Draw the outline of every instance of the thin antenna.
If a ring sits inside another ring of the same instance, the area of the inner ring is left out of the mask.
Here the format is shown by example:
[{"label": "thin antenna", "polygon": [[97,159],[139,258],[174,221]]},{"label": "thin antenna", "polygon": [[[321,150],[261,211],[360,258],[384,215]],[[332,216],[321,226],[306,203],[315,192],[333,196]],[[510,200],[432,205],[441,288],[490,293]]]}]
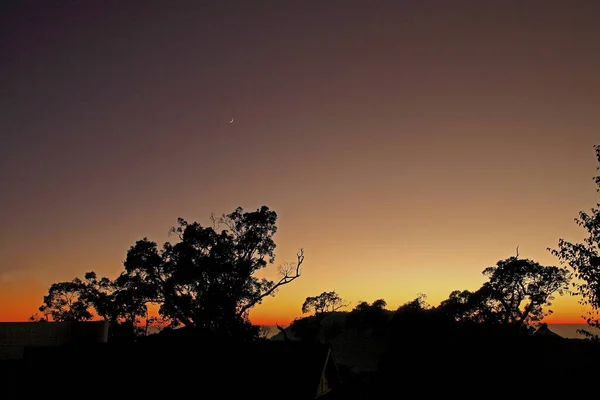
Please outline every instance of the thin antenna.
[{"label": "thin antenna", "polygon": [[519,256],[519,246],[517,246],[516,249],[516,257],[514,258],[518,258]]}]

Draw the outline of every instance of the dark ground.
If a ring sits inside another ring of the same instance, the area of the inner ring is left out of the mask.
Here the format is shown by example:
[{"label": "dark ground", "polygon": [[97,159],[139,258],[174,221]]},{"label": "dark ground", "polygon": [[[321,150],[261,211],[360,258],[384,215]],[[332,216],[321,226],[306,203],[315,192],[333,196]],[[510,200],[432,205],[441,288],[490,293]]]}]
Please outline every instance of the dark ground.
[{"label": "dark ground", "polygon": [[[61,398],[105,398],[110,395],[116,396],[155,397],[159,393],[166,397],[192,396],[202,398],[216,391],[222,395],[239,393],[245,396],[278,397],[290,398],[301,390],[290,385],[298,376],[314,368],[312,360],[322,357],[317,348],[308,346],[294,355],[273,347],[268,351],[258,346],[232,347],[223,343],[192,345],[180,340],[169,344],[149,342],[140,347],[123,344],[108,346],[72,347],[59,354],[55,349],[21,361],[4,361],[0,363],[0,379],[6,400],[34,398],[38,394],[56,393]],[[378,399],[397,398],[416,393],[420,396],[459,396],[463,398],[498,397],[506,396],[519,397],[531,395],[556,397],[558,393],[569,393],[577,396],[595,394],[600,371],[600,343],[587,340],[548,337],[475,336],[432,335],[398,337],[390,342],[386,352],[381,356],[376,370],[357,373],[343,364],[339,365],[345,399]],[[298,357],[298,353],[304,356],[290,363],[290,357]]]}]

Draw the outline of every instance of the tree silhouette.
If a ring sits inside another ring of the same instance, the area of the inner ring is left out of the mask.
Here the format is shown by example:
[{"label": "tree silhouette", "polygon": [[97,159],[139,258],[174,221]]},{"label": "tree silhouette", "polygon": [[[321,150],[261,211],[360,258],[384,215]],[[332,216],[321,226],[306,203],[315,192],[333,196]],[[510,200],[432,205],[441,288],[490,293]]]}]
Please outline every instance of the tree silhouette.
[{"label": "tree silhouette", "polygon": [[384,308],[388,305],[384,299],[379,299],[370,304],[364,301],[359,302],[348,314],[345,321],[346,328],[356,329],[359,336],[361,336],[369,332],[376,334],[380,334],[384,332],[390,317],[389,312]]},{"label": "tree silhouette", "polygon": [[[179,242],[173,244],[167,241],[160,250],[156,243],[144,238],[138,241],[128,251],[124,264],[125,270],[117,280],[122,287],[126,288],[146,302],[160,303],[159,313],[170,320],[174,326],[182,325],[204,333],[231,336],[246,334],[252,327],[248,319],[248,311],[268,296],[273,296],[279,288],[300,277],[300,268],[304,260],[304,254],[301,249],[297,255],[297,263],[284,265],[279,269],[281,276],[278,281],[257,278],[253,274],[274,262],[275,243],[272,238],[276,231],[277,214],[265,206],[252,212],[244,212],[240,206],[230,214],[224,214],[218,218],[213,217],[214,227],[203,227],[197,222],[189,223],[181,218],[171,232],[178,236]],[[259,335],[257,330],[252,335]]]},{"label": "tree silhouette", "polygon": [[248,319],[248,311],[268,296],[274,296],[278,289],[300,277],[304,254],[302,249],[297,252],[297,262],[293,264],[286,263],[279,267],[280,277],[277,281],[256,278],[253,274],[274,262],[275,244],[272,237],[276,232],[277,214],[265,205],[253,212],[244,212],[240,206],[232,212],[218,217],[212,216],[213,227],[203,227],[198,222],[190,223],[179,217],[177,226],[169,231],[180,239],[175,243],[166,242],[160,250],[156,243],[144,238],[136,242],[128,251],[124,264],[125,270],[113,281],[107,278],[98,278],[94,272],[86,273],[83,280],[76,278],[70,282],[61,282],[52,284],[40,310],[45,316],[44,320],[67,321],[83,321],[92,319],[95,315],[116,325],[126,325],[133,329],[143,316],[149,322],[147,303],[160,304],[159,313],[161,320],[170,322],[171,327],[184,326],[208,334],[257,337],[261,335],[260,327],[253,326]]},{"label": "tree silhouette", "polygon": [[139,317],[146,316],[147,312],[146,303],[140,302],[137,295],[126,288],[119,287],[118,283],[104,277],[98,279],[94,271],[85,273],[83,280],[75,278],[71,281],[52,284],[39,309],[45,317],[31,316],[30,321],[42,321],[52,320],[57,322],[72,321],[87,321],[93,319],[94,315],[111,322],[110,337],[132,334]]},{"label": "tree silhouette", "polygon": [[[574,273],[576,280],[572,283],[575,290],[572,294],[581,296],[580,303],[591,308],[586,318],[588,325],[600,327],[600,258],[599,254],[600,246],[600,202],[592,208],[590,212],[580,211],[579,217],[575,219],[576,224],[585,229],[589,235],[581,243],[573,242],[560,238],[557,249],[547,249],[560,260],[561,264],[566,264]],[[598,163],[600,163],[600,145],[595,145],[594,149]],[[597,186],[596,191],[600,193],[600,176],[595,176],[594,180]],[[596,170],[600,170],[599,165]]]},{"label": "tree silhouette", "polygon": [[97,279],[96,272],[88,272],[84,275],[83,290],[84,295],[95,311],[96,315],[107,321],[111,322],[109,331],[111,337],[115,337],[134,336],[138,330],[142,330],[136,326],[141,322],[141,318],[145,318],[147,323],[149,322],[147,305],[135,292],[129,288],[122,286],[118,280],[112,281],[105,277]]},{"label": "tree silhouette", "polygon": [[439,311],[457,321],[467,321],[479,323],[511,324],[522,325],[533,323],[540,321],[553,311],[543,308],[551,305],[555,293],[563,294],[567,288],[570,277],[566,269],[553,266],[543,266],[538,263],[528,259],[519,259],[515,257],[510,257],[500,261],[494,266],[486,268],[482,273],[490,279],[481,288],[474,292],[466,291],[453,291],[447,300],[442,301],[438,307]]},{"label": "tree silhouette", "polygon": [[512,323],[523,324],[541,321],[545,316],[552,312],[551,310],[544,310],[543,306],[550,306],[556,292],[562,295],[568,286],[569,278],[567,269],[551,266],[543,266],[536,262],[528,259],[519,259],[514,257],[499,261],[496,266],[488,267],[482,273],[490,278],[483,286],[484,290],[488,288],[493,309],[498,310],[502,318],[502,322],[506,324]]},{"label": "tree silhouette", "polygon": [[333,312],[338,310],[347,306],[344,301],[334,290],[330,292],[324,292],[317,296],[313,297],[307,297],[305,301],[302,306],[302,313],[305,314],[313,311],[316,316],[328,312]]},{"label": "tree silhouette", "polygon": [[401,305],[397,308],[389,322],[390,337],[395,338],[404,336],[411,337],[421,336],[427,332],[435,324],[431,322],[431,317],[435,312],[431,305],[427,303],[425,294],[419,293],[416,298]]},{"label": "tree silhouette", "polygon": [[323,320],[326,315],[347,306],[344,301],[334,290],[330,292],[324,292],[317,296],[311,297],[307,297],[302,306],[302,313],[305,314],[313,312],[313,315],[306,317],[294,319],[290,325],[290,328],[294,335],[302,340],[311,341],[319,341],[321,335],[327,341],[333,338],[341,333],[342,328],[339,323],[333,322],[330,326],[324,327],[322,325]]},{"label": "tree silhouette", "polygon": [[48,294],[43,297],[43,304],[38,308],[41,313],[45,315],[47,320],[52,320],[57,322],[74,321],[84,321],[93,319],[93,314],[89,311],[92,305],[84,290],[84,284],[79,278],[75,278],[72,282],[60,282],[52,284],[49,289]]},{"label": "tree silhouette", "polygon": [[467,290],[456,290],[450,293],[448,299],[442,301],[437,308],[442,314],[448,317],[451,321],[460,322],[472,322],[480,324],[485,323],[498,323],[502,319],[498,312],[490,305],[491,300],[490,297],[491,293],[488,287],[484,287],[474,292]]}]

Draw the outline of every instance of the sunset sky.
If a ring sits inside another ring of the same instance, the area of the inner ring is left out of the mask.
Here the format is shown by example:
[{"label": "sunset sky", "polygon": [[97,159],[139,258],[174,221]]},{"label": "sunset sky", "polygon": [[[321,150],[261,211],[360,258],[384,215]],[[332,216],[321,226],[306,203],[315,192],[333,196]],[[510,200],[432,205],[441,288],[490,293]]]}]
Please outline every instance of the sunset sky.
[{"label": "sunset sky", "polygon": [[[481,270],[515,254],[552,266],[558,262],[545,248],[556,247],[559,237],[579,241],[586,234],[572,219],[597,203],[594,144],[600,143],[600,1],[432,1],[276,0],[266,1],[13,1],[0,7],[0,301],[0,321],[24,321],[37,310],[50,284],[92,271],[114,278],[121,272],[127,249],[143,236],[162,243],[179,217],[209,225],[209,214],[267,206],[279,213],[276,261],[264,274],[275,279],[278,264],[292,260],[301,246],[306,255],[302,277],[251,312],[255,323],[287,323],[300,314],[304,299],[333,289],[352,304],[384,298],[391,310],[423,293],[434,306],[456,289],[476,290],[485,280]],[[558,297],[554,304],[552,322],[579,322],[584,311],[574,297]]]}]

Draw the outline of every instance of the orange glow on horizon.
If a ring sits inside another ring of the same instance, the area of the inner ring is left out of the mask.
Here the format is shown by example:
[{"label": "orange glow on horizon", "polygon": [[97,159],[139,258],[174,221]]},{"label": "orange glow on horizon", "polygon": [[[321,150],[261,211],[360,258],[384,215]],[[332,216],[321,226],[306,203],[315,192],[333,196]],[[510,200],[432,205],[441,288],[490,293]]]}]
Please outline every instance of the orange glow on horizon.
[{"label": "orange glow on horizon", "polygon": [[[47,287],[39,281],[29,282],[20,277],[9,280],[0,281],[0,304],[8,304],[12,306],[0,308],[0,321],[7,322],[23,322],[28,321],[30,316],[36,313],[43,297],[47,292]],[[295,319],[303,316],[300,309],[305,297],[301,294],[294,293],[294,285],[301,282],[298,280],[287,287],[283,287],[277,296],[264,299],[263,303],[250,311],[250,319],[253,324],[273,326],[277,324],[287,326]],[[584,317],[588,308],[581,305],[576,297],[566,295],[556,297],[551,306],[553,313],[545,318],[545,322],[553,324],[586,324]],[[342,296],[350,305],[341,311],[349,311],[360,301],[366,301],[371,302],[379,298],[383,298],[388,302],[387,309],[393,311],[406,302],[414,299],[417,295],[405,296],[399,300],[393,301],[393,298],[385,295],[377,296],[345,296],[340,292]],[[427,296],[426,301],[432,306],[436,306],[448,296]],[[158,315],[158,306],[154,304],[149,304],[149,313],[151,317]]]},{"label": "orange glow on horizon", "polygon": [[[0,218],[3,228],[0,232],[0,321],[25,321],[36,312],[51,283],[72,280],[90,270],[114,280],[121,273],[128,248],[144,236],[158,243],[177,240],[167,232],[180,218],[212,227],[211,214],[229,213],[239,206],[248,212],[265,205],[277,213],[276,261],[258,276],[278,281],[277,265],[295,261],[299,247],[306,251],[301,277],[249,312],[253,323],[287,325],[301,314],[304,299],[334,290],[353,307],[361,301],[386,300],[391,311],[423,292],[434,307],[454,290],[477,290],[484,281],[483,269],[516,254],[544,265],[557,265],[557,259],[548,252],[562,238],[579,243],[586,234],[572,219],[597,204],[595,146],[600,139],[600,54],[597,50],[600,25],[589,7],[574,7],[568,2],[471,2],[469,7],[456,7],[449,1],[432,8],[426,1],[382,2],[382,7],[337,7],[335,2],[319,2],[319,13],[298,2],[281,2],[272,7],[225,7],[219,2],[183,2],[164,19],[165,10],[148,1],[142,13],[135,7],[113,7],[112,2],[96,2],[94,7],[15,6],[6,22],[0,80],[9,95],[2,105],[0,151]],[[586,310],[574,298],[557,296],[547,321],[580,322]]]}]

